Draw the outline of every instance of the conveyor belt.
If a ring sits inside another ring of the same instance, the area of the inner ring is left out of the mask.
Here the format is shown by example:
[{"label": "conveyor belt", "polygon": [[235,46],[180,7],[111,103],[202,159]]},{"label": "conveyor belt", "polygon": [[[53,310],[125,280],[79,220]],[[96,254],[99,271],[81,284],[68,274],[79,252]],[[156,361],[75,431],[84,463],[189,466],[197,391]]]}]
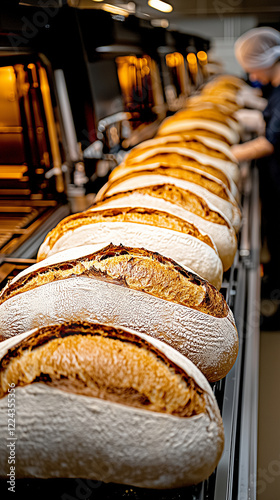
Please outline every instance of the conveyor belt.
[{"label": "conveyor belt", "polygon": [[14,200],[11,202],[0,202],[0,255],[3,259],[6,256],[17,258],[34,258],[47,233],[62,219],[71,213],[68,205],[63,205],[59,206],[55,201],[39,201],[33,202],[29,200],[27,201]]},{"label": "conveyor belt", "polygon": [[[83,479],[57,479],[51,480],[17,479],[17,491],[23,495],[28,492],[30,500],[34,498],[52,498],[55,491],[55,497],[64,500],[84,499],[105,500],[109,499],[160,500],[239,500],[256,500],[257,421],[258,409],[258,367],[260,274],[259,269],[260,225],[258,189],[258,171],[253,167],[245,184],[242,196],[243,225],[240,235],[239,246],[233,266],[225,275],[221,291],[224,295],[234,314],[240,338],[240,347],[237,361],[228,375],[222,380],[211,385],[218,402],[224,423],[225,437],[225,446],[223,454],[216,470],[207,481],[191,488],[183,488],[175,490],[161,491],[136,488],[128,486],[90,481]],[[0,262],[0,286],[4,285],[9,277],[13,276],[22,269],[34,261],[13,258],[3,258]],[[6,483],[0,481],[0,487],[6,489]]]}]

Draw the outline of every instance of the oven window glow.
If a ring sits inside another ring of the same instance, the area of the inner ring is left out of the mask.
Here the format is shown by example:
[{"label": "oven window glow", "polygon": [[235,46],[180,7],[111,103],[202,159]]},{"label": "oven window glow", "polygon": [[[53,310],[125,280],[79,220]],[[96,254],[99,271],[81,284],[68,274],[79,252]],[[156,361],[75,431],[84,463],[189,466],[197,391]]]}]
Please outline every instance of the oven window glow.
[{"label": "oven window glow", "polygon": [[168,13],[172,11],[173,10],[173,6],[167,3],[160,0],[148,0],[148,5],[153,8],[162,12]]},{"label": "oven window glow", "polygon": [[184,63],[184,59],[182,55],[183,54],[177,53],[179,52],[175,52],[166,55],[166,60],[167,66],[171,67],[175,67],[179,66]]},{"label": "oven window glow", "polygon": [[187,60],[190,72],[195,75],[197,73],[198,69],[197,62],[197,58],[195,54],[193,53],[189,53],[187,56]]},{"label": "oven window glow", "polygon": [[189,53],[187,56],[187,60],[190,65],[193,65],[191,64],[195,65],[197,63],[197,59],[195,54],[193,53]]}]

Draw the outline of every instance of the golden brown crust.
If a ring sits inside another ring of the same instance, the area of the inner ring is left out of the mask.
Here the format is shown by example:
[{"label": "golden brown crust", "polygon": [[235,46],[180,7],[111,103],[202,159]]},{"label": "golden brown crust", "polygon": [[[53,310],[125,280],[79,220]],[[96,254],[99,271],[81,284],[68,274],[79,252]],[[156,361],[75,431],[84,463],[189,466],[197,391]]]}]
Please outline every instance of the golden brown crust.
[{"label": "golden brown crust", "polygon": [[197,119],[209,120],[218,122],[228,126],[228,116],[224,115],[218,108],[209,108],[205,107],[202,111],[193,107],[192,108],[188,108],[178,112],[172,117],[172,121],[184,119],[188,120]]},{"label": "golden brown crust", "polygon": [[[190,149],[203,154],[216,158],[228,161],[229,160],[228,156],[224,153],[212,146],[205,145],[199,136],[198,136],[192,132],[183,134],[177,134],[168,136],[168,141],[164,144],[158,144],[156,137],[154,143],[154,147],[157,148],[165,147],[168,153],[168,149],[172,147],[185,148]],[[153,148],[152,140],[149,140],[149,145],[146,146],[144,142],[130,151],[126,157],[124,163],[126,164],[128,160],[132,161],[144,152],[149,150]]]},{"label": "golden brown crust", "polygon": [[[221,170],[213,166],[209,165],[205,165],[198,162],[184,155],[172,152],[168,152],[168,146],[166,146],[166,151],[161,153],[154,152],[149,147],[150,153],[148,159],[142,160],[139,164],[136,154],[132,157],[128,155],[124,163],[120,167],[116,167],[114,171],[119,171],[123,170],[125,173],[125,168],[129,167],[137,169],[137,166],[141,167],[141,170],[143,165],[149,165],[152,161],[156,163],[160,163],[162,166],[183,168],[188,171],[193,172],[187,168],[192,167],[200,171],[202,171],[213,176],[222,181],[225,186],[230,190],[230,183],[228,178],[226,174]],[[139,153],[142,154],[143,150]]]},{"label": "golden brown crust", "polygon": [[41,381],[49,383],[69,392],[82,394],[153,411],[166,413],[182,417],[190,417],[204,412],[206,407],[203,392],[193,380],[155,348],[139,337],[121,329],[98,324],[78,323],[74,324],[54,325],[41,328],[8,352],[1,361],[0,370],[0,397],[6,395],[10,384],[22,386]]},{"label": "golden brown crust", "polygon": [[187,100],[185,109],[194,109],[198,110],[199,109],[203,111],[204,107],[209,108],[216,110],[229,118],[233,119],[236,123],[238,123],[235,117],[234,118],[233,110],[226,104],[222,103],[222,100],[215,102],[209,99],[204,100],[201,95],[193,96]]},{"label": "golden brown crust", "polygon": [[[231,146],[232,145],[228,139],[222,135],[210,130],[201,129],[198,127],[194,128],[192,128],[192,133],[201,136],[216,139],[225,143],[229,146]],[[170,131],[166,132],[168,133],[166,134],[164,125],[158,131],[157,136],[161,137],[166,135],[170,135]],[[184,134],[184,130],[182,130],[181,133]]]},{"label": "golden brown crust", "polygon": [[208,204],[200,197],[194,193],[171,184],[166,183],[166,184],[147,186],[149,187],[138,188],[118,193],[114,195],[106,197],[103,201],[97,202],[91,208],[100,207],[109,202],[131,194],[136,194],[147,195],[164,200],[177,205],[184,209],[189,211],[210,222],[222,225],[229,227],[228,222],[217,212],[209,208]]},{"label": "golden brown crust", "polygon": [[150,169],[143,170],[139,170],[135,169],[135,172],[130,172],[126,174],[119,178],[110,180],[109,178],[108,186],[106,190],[103,195],[104,198],[107,192],[124,181],[137,176],[159,175],[163,175],[183,180],[197,184],[223,199],[232,202],[228,194],[224,185],[220,183],[215,181],[215,179],[211,179],[206,175],[202,173],[190,170],[186,167],[170,167],[166,165],[161,164],[159,167]]},{"label": "golden brown crust", "polygon": [[219,75],[208,82],[204,87],[205,89],[212,88],[223,88],[228,89],[234,92],[235,93],[239,90],[240,90],[244,83],[245,82],[240,79],[232,75]]},{"label": "golden brown crust", "polygon": [[226,317],[228,313],[228,307],[223,297],[215,287],[195,274],[186,270],[171,259],[164,257],[157,253],[142,249],[114,245],[110,245],[90,255],[73,260],[47,266],[23,276],[5,287],[0,297],[0,303],[16,295],[54,281],[71,278],[77,276],[86,276],[109,282],[153,295],[159,298],[190,307],[216,317]]},{"label": "golden brown crust", "polygon": [[220,98],[221,94],[222,96],[223,102],[227,103],[227,102],[231,103],[236,104],[236,93],[233,91],[221,86],[222,87],[214,86],[208,87],[203,88],[202,93],[204,95],[212,96]]},{"label": "golden brown crust", "polygon": [[109,222],[127,222],[150,225],[176,231],[197,237],[209,245],[209,240],[205,239],[193,224],[182,219],[176,216],[159,210],[137,207],[136,208],[126,207],[123,208],[117,207],[115,208],[109,208],[98,211],[93,211],[89,210],[69,216],[64,219],[48,234],[49,240],[49,247],[52,248],[59,238],[68,231],[77,229],[78,227],[96,223]]},{"label": "golden brown crust", "polygon": [[185,146],[193,150],[212,157],[227,161],[229,161],[229,160],[228,156],[219,150],[212,147],[207,146],[197,139],[195,138],[189,138],[187,134],[184,137],[185,142]]},{"label": "golden brown crust", "polygon": [[225,113],[231,115],[240,107],[236,104],[236,103],[223,97],[217,93],[217,94],[213,95],[209,94],[205,90],[205,94],[202,93],[196,96],[191,97],[187,104],[194,105],[199,105],[204,103],[208,104],[208,103],[217,105],[218,106],[222,106],[227,108],[228,113]]},{"label": "golden brown crust", "polygon": [[212,146],[211,147],[206,145],[197,137],[193,134],[184,134],[182,136],[184,143],[185,147],[209,156],[227,161],[229,161],[229,157],[224,153]]},{"label": "golden brown crust", "polygon": [[230,140],[226,138],[222,135],[214,132],[201,129],[197,129],[197,134],[203,136],[216,139],[224,142],[228,145],[231,146],[231,144]]}]

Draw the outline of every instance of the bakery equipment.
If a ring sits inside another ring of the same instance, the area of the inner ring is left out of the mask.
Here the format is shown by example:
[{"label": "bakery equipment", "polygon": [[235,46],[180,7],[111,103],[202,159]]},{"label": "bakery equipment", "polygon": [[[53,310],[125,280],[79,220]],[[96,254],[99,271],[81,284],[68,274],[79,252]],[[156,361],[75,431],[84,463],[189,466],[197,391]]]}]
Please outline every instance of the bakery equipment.
[{"label": "bakery equipment", "polygon": [[172,112],[176,111],[184,106],[186,98],[190,95],[191,90],[190,87],[190,83],[187,72],[186,61],[182,53],[181,53],[174,48],[173,50],[167,46],[162,46],[158,48],[161,59],[162,77],[164,85],[164,89],[168,110]]},{"label": "bakery equipment", "polygon": [[[164,44],[159,46],[157,50],[160,56],[160,61],[161,73],[168,112],[172,113],[184,107],[186,98],[196,91],[202,83],[206,81],[208,77],[207,68],[207,54],[211,46],[209,40],[193,35],[177,32],[173,30],[168,30],[165,34]],[[191,57],[187,58],[190,53]]]},{"label": "bakery equipment", "polygon": [[[19,249],[27,240],[36,236],[41,227],[58,220],[61,214],[67,214],[68,210],[64,207],[66,190],[65,179],[63,172],[64,153],[62,143],[57,132],[58,123],[52,98],[52,91],[48,74],[48,68],[41,57],[28,51],[15,53],[3,50],[0,59],[1,102],[0,109],[0,177],[1,181],[0,194],[0,229],[1,237],[0,242],[1,254],[8,255],[23,251],[26,258],[34,256]],[[30,239],[28,244],[32,247]]]},{"label": "bakery equipment", "polygon": [[[148,27],[148,23],[133,17],[126,18],[121,22],[112,19],[109,14],[102,12],[94,12],[90,10],[77,10],[77,18],[83,38],[84,52],[96,117],[96,128],[98,132],[98,138],[103,144],[103,158],[111,162],[110,167],[114,166],[121,161],[122,151],[127,149],[147,138],[152,137],[156,132],[159,123],[165,116],[165,107],[159,69],[157,63],[157,55],[154,45],[155,38],[160,44],[163,39],[165,30],[160,28],[153,29]],[[84,152],[85,157],[99,157],[100,153],[94,145],[90,145]]]},{"label": "bakery equipment", "polygon": [[[70,56],[63,42],[58,43],[57,38],[59,34],[57,28],[60,22],[60,10],[46,11],[42,8],[28,8],[17,5],[4,4],[1,11],[0,60],[0,189],[1,202],[0,211],[1,254],[30,258],[34,257],[41,241],[49,230],[70,212],[84,209],[86,202],[84,185],[88,180],[85,174],[81,145],[82,140],[91,141],[95,138],[92,123],[93,114],[88,111],[90,102],[85,85],[83,93],[77,94],[77,80],[72,76],[69,60]],[[85,79],[83,61],[80,57],[78,35],[71,23],[71,13],[69,16],[70,42],[77,46],[75,63],[79,72],[79,82]],[[42,27],[36,20],[48,15],[50,24]]]}]

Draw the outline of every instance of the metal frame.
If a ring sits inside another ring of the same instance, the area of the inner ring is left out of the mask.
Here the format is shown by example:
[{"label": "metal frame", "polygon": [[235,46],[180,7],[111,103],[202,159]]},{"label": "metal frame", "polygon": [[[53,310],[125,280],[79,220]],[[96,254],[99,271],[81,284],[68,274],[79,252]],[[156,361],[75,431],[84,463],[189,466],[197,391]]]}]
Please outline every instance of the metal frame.
[{"label": "metal frame", "polygon": [[[36,228],[32,234],[28,233],[28,237],[25,238],[25,234],[23,234],[22,239],[22,244],[14,251],[6,257],[14,259],[31,259],[35,258],[39,247],[43,242],[48,232],[52,230],[63,218],[67,217],[70,213],[70,207],[66,204],[54,209],[54,212],[45,219],[44,220],[40,219],[34,223],[34,228],[36,224]],[[1,255],[2,259],[5,259],[5,255]]]},{"label": "metal frame", "polygon": [[252,185],[251,207],[248,220],[250,221],[250,258],[246,260],[248,286],[246,324],[243,331],[244,335],[243,342],[245,345],[242,400],[241,407],[240,442],[239,465],[239,477],[238,500],[256,500],[257,454],[258,410],[258,388],[259,366],[259,353],[260,331],[259,322],[260,300],[260,217],[258,190],[258,172],[256,167],[253,172]]}]

